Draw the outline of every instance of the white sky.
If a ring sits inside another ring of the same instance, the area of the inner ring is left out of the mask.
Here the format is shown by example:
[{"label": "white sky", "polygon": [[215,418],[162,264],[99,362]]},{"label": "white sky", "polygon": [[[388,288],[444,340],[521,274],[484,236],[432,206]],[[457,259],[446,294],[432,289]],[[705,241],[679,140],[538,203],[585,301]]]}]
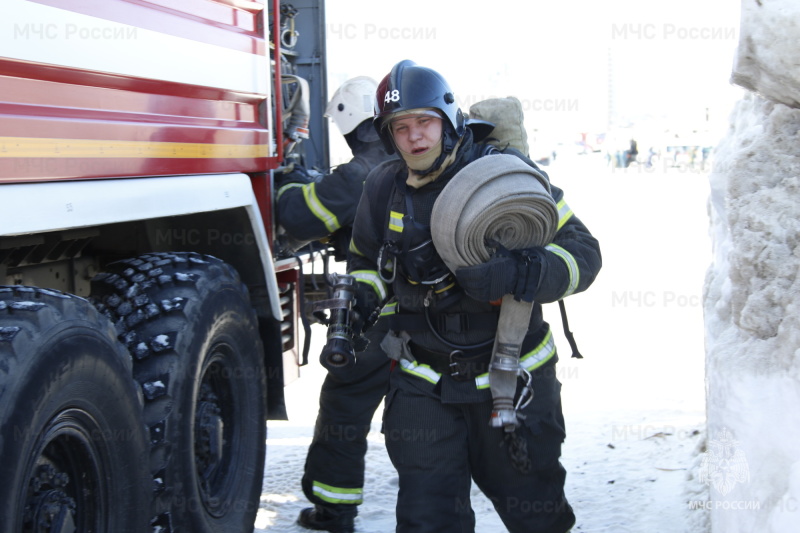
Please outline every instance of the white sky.
[{"label": "white sky", "polygon": [[613,126],[635,125],[640,128],[700,130],[706,126],[706,107],[712,127],[719,131],[740,91],[729,84],[730,70],[738,40],[740,7],[738,0],[674,0],[666,3],[635,0],[563,0],[511,0],[506,2],[409,0],[393,3],[370,0],[326,0],[329,88],[332,94],[341,82],[355,75],[370,75],[379,81],[398,60],[409,59],[439,71],[448,79],[463,109],[485,97],[514,95],[524,102],[528,129],[564,137],[581,131],[602,132]]}]

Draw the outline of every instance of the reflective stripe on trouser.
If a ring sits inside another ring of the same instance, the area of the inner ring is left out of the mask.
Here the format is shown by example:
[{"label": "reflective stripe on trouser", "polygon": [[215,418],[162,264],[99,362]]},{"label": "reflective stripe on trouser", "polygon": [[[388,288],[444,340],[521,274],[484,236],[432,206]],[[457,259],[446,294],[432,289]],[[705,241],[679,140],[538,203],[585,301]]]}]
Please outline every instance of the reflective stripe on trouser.
[{"label": "reflective stripe on trouser", "polygon": [[355,488],[351,489],[333,486],[324,484],[317,481],[312,481],[312,491],[315,496],[326,502],[336,504],[360,504],[363,500],[363,488]]},{"label": "reflective stripe on trouser", "polygon": [[556,378],[554,365],[548,365],[532,372],[536,394],[533,401],[522,411],[526,415],[525,424],[516,431],[526,440],[532,469],[526,475],[512,466],[502,428],[490,428],[487,423],[492,409],[491,399],[478,403],[443,403],[435,393],[414,385],[408,375],[396,372],[386,402],[384,417],[384,431],[387,450],[399,476],[399,488],[397,506],[397,533],[473,533],[475,525],[474,514],[469,504],[472,478],[492,503],[510,533],[566,533],[574,523],[574,515],[565,497],[563,489],[566,473],[559,461],[561,445],[565,435],[560,400],[560,384]]},{"label": "reflective stripe on trouser", "polygon": [[379,345],[387,330],[383,326],[385,321],[380,321],[366,333],[369,343],[366,351],[356,354],[358,363],[347,377],[328,375],[323,382],[320,393],[320,404],[313,438],[307,454],[304,473],[301,484],[306,497],[314,504],[358,504],[362,503],[365,464],[364,457],[367,450],[367,438],[375,411],[383,399],[388,387],[390,361],[381,350]]}]

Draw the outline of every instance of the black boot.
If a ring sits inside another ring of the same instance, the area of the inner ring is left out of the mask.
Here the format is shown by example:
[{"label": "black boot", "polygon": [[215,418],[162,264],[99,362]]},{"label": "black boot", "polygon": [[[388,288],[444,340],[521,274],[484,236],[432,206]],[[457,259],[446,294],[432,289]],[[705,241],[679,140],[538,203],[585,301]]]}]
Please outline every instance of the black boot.
[{"label": "black boot", "polygon": [[333,533],[354,533],[354,519],[357,514],[357,505],[321,505],[317,504],[312,508],[307,508],[302,510],[298,518],[297,523],[303,527],[313,530],[326,531]]}]

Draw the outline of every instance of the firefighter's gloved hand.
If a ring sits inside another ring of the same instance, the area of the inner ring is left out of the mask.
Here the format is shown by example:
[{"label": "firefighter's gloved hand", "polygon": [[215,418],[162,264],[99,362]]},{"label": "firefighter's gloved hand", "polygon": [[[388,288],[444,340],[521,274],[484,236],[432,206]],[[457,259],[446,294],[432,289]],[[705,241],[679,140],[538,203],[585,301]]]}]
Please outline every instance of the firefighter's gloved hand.
[{"label": "firefighter's gloved hand", "polygon": [[356,281],[355,289],[356,295],[356,300],[353,305],[353,309],[352,328],[356,335],[361,334],[373,324],[366,322],[373,317],[373,313],[378,309],[381,304],[380,299],[373,288],[367,282]]},{"label": "firefighter's gloved hand", "polygon": [[541,263],[537,254],[532,255],[514,253],[507,255],[494,255],[488,262],[459,269],[455,272],[456,279],[463,290],[472,298],[479,301],[490,302],[498,300],[507,294],[511,294],[518,300],[532,302],[538,287],[541,270]]},{"label": "firefighter's gloved hand", "polygon": [[295,164],[292,170],[284,173],[276,174],[275,179],[275,185],[279,190],[280,188],[290,184],[303,185],[310,183],[314,181],[304,167]]}]

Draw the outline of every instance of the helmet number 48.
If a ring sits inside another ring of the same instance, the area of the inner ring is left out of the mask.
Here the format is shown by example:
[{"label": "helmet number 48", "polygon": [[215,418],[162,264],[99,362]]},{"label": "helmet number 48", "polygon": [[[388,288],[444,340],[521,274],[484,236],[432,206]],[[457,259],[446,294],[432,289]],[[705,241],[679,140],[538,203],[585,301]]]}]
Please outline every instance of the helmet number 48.
[{"label": "helmet number 48", "polygon": [[398,89],[394,89],[396,90],[386,91],[384,99],[384,103],[394,102],[398,102],[400,99],[400,93]]}]

